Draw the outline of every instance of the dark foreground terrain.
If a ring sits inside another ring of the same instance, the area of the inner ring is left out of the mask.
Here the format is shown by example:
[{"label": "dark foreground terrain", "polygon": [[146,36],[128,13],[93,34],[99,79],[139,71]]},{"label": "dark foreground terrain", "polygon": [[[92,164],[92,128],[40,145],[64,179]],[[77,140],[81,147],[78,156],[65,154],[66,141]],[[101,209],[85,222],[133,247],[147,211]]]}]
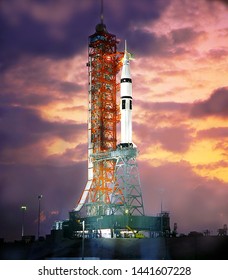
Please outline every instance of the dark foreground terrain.
[{"label": "dark foreground terrain", "polygon": [[[163,237],[147,239],[102,239],[84,239],[84,258],[89,259],[93,258],[100,259],[149,259],[158,260],[162,259],[185,260],[195,259],[210,260],[221,260],[223,259],[228,260],[228,236],[209,236],[205,237],[199,236],[194,237],[162,238]],[[8,243],[0,243],[0,259],[12,259],[16,260],[21,259],[23,260],[36,259],[40,260],[45,259],[80,259],[83,255],[83,251],[82,247],[83,241],[82,239],[71,240],[67,239],[57,241],[53,240],[37,241],[29,243],[20,242]]]}]

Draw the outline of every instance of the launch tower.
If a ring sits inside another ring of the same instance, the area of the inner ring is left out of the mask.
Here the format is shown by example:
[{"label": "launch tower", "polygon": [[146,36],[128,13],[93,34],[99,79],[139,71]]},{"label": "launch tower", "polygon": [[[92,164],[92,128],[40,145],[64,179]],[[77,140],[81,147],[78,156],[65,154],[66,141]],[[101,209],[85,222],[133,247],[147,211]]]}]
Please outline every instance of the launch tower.
[{"label": "launch tower", "polygon": [[101,16],[101,23],[97,25],[95,34],[89,36],[88,59],[88,72],[89,76],[88,103],[88,181],[75,211],[80,211],[84,205],[86,208],[86,216],[94,216],[110,214],[110,198],[115,180],[115,160],[110,157],[110,151],[115,151],[117,142],[116,128],[118,115],[118,111],[116,101],[117,84],[116,79],[116,74],[118,73],[120,65],[120,58],[117,52],[117,40],[115,35],[108,33],[108,32]]},{"label": "launch tower", "polygon": [[[132,113],[133,107],[132,84],[130,69],[130,55],[127,50],[127,45],[125,41],[125,51],[121,53],[117,51],[117,47],[118,41],[115,35],[109,33],[103,21],[103,6],[101,12],[101,21],[96,27],[95,33],[89,37],[88,48],[88,133],[88,180],[80,199],[75,208],[70,214],[70,223],[67,224],[75,235],[80,231],[81,226],[81,221],[85,221],[87,231],[92,236],[96,235],[98,231],[109,230],[112,236],[115,231],[126,230],[130,226],[137,230],[160,231],[162,222],[156,217],[151,217],[145,216],[137,162],[136,160],[138,152],[136,145],[132,141]],[[120,142],[117,146],[117,126],[121,116],[121,136]],[[117,75],[122,67],[120,83],[117,80]],[[117,99],[117,93],[120,88],[120,97]],[[117,100],[120,100],[120,106],[117,105]],[[163,225],[165,225],[164,218]]]}]

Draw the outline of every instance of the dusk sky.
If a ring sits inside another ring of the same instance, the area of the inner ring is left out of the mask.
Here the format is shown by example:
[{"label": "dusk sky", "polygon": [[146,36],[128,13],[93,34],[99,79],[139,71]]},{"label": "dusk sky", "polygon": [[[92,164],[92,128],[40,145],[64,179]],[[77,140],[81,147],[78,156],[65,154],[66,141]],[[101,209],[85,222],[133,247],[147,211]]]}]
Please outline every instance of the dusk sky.
[{"label": "dusk sky", "polygon": [[[118,50],[123,51],[125,38],[129,49],[135,58],[131,63],[134,105],[133,116],[133,139],[140,152],[138,162],[146,215],[156,215],[160,210],[162,200],[163,209],[170,212],[172,228],[175,221],[178,225],[178,232],[201,231],[208,229],[217,235],[217,229],[228,223],[228,10],[228,1],[204,0],[104,0],[104,22],[109,32],[116,35],[119,40]],[[1,0],[0,7],[0,204],[1,218],[0,237],[12,240],[20,238],[22,214],[20,208],[21,204],[27,206],[25,217],[25,235],[33,235],[37,234],[38,195],[43,194],[41,205],[42,213],[41,226],[41,235],[48,234],[54,221],[68,218],[68,212],[75,207],[86,184],[87,172],[87,125],[88,75],[86,66],[88,50],[88,36],[94,33],[96,24],[100,22],[100,0]]]}]

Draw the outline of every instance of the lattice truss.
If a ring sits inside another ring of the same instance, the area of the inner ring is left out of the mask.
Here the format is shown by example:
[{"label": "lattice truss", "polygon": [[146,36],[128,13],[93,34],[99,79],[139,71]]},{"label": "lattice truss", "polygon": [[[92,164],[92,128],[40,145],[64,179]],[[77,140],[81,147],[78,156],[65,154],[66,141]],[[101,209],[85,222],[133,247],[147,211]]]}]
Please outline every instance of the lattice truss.
[{"label": "lattice truss", "polygon": [[110,203],[110,196],[115,178],[115,159],[97,160],[95,155],[116,149],[117,136],[116,135],[116,127],[118,119],[118,111],[116,101],[117,84],[116,79],[116,75],[120,68],[120,56],[117,52],[117,43],[116,36],[108,33],[105,31],[95,33],[95,34],[89,37],[90,42],[89,45],[90,80],[90,98],[91,133],[91,138],[93,162],[93,180],[88,195],[88,200],[86,205],[87,209],[87,215],[92,216],[109,214],[108,206]]},{"label": "lattice truss", "polygon": [[117,154],[116,169],[116,182],[115,186],[113,190],[111,201],[112,209],[112,214],[117,215],[144,215],[144,209],[141,188],[140,180],[136,158],[137,154],[137,149],[132,147],[133,148],[125,148],[117,150],[118,156]]}]

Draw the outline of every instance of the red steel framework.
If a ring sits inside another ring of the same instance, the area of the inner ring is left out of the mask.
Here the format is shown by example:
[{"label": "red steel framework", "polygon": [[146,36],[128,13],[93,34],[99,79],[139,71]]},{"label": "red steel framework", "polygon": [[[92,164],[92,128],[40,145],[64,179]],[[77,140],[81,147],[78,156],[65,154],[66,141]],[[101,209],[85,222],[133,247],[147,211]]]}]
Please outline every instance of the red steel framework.
[{"label": "red steel framework", "polygon": [[115,168],[116,160],[108,156],[110,152],[116,150],[117,140],[117,123],[120,117],[116,99],[117,91],[119,87],[116,80],[116,76],[120,69],[121,65],[121,59],[123,54],[117,52],[117,46],[118,42],[115,35],[108,33],[105,26],[102,22],[97,25],[95,34],[89,36],[89,43],[88,54],[89,60],[88,64],[89,70],[89,100],[88,137],[88,182],[80,200],[78,206],[75,210],[80,210],[83,205],[86,204],[86,215],[91,216],[106,215],[110,214],[111,195],[116,181],[115,176]]},{"label": "red steel framework", "polygon": [[87,205],[87,215],[92,216],[103,215],[108,214],[110,208],[112,188],[115,181],[115,160],[102,157],[102,160],[97,160],[97,156],[108,151],[116,149],[117,137],[116,132],[117,118],[118,112],[116,99],[117,87],[116,76],[120,68],[120,59],[117,53],[117,43],[116,36],[107,32],[105,25],[101,23],[96,27],[96,33],[89,37],[89,59],[91,67],[91,119],[91,141],[93,149],[93,156],[94,160],[93,169],[93,180],[88,196],[89,194]]},{"label": "red steel framework", "polygon": [[116,81],[116,75],[118,71],[118,61],[116,49],[117,41],[116,36],[108,33],[104,30],[102,30],[89,37],[90,42],[89,45],[89,58],[91,66],[91,128],[93,148],[94,153],[104,152],[110,150],[115,150],[117,141],[116,136],[117,110],[116,99],[117,86]]}]

